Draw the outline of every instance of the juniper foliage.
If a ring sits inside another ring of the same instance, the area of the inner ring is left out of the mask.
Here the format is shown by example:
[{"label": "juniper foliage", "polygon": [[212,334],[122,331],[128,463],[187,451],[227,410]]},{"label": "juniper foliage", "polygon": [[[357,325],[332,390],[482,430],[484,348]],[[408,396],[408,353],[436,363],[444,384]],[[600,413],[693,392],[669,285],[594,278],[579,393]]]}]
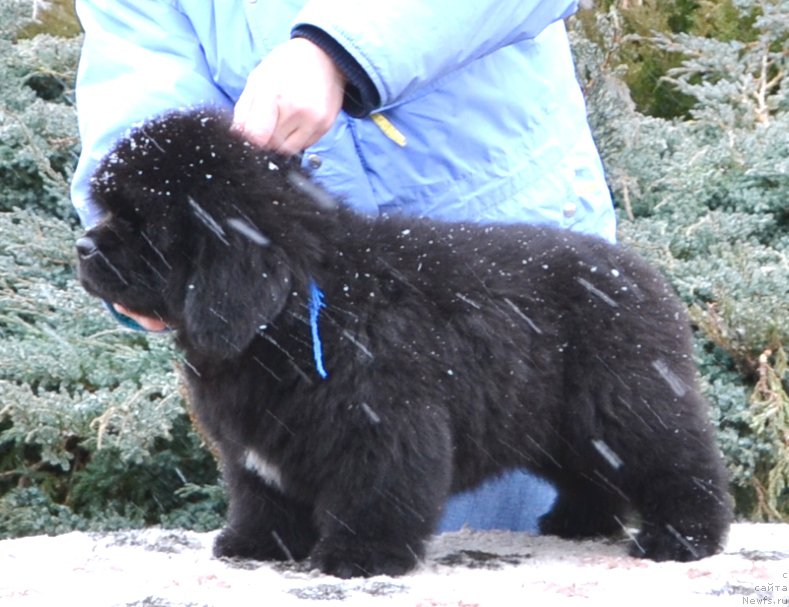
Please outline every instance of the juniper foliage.
[{"label": "juniper foliage", "polygon": [[77,37],[65,39],[42,34],[29,39],[17,37],[24,27],[30,24],[31,4],[23,0],[1,0],[0,10],[4,16],[0,29],[0,81],[3,85],[0,95],[0,184],[0,210],[9,210],[16,206],[39,208],[42,212],[62,218],[72,218],[72,213],[64,196],[78,153],[78,141],[73,99],[74,79],[81,39]]},{"label": "juniper foliage", "polygon": [[27,210],[0,212],[0,404],[0,536],[73,529],[112,528],[176,521],[188,527],[209,528],[219,523],[224,502],[213,488],[218,480],[213,460],[191,428],[178,387],[174,361],[177,357],[167,338],[130,333],[119,328],[75,282],[71,246],[78,232],[64,221]]},{"label": "juniper foliage", "polygon": [[[748,24],[745,40],[717,40],[681,32],[655,34],[650,38],[629,38],[618,10],[596,14],[596,43],[582,33],[583,25],[576,23],[575,46],[580,75],[590,101],[592,121],[620,214],[620,238],[646,255],[665,272],[688,305],[697,328],[699,358],[708,393],[715,406],[723,446],[732,472],[739,511],[757,518],[773,519],[789,517],[789,404],[786,347],[789,342],[789,137],[789,0],[739,0],[733,4],[739,22]],[[623,48],[635,41],[683,56],[678,65],[667,70],[664,80],[693,101],[687,112],[670,119],[641,114],[620,79],[626,71]]]}]

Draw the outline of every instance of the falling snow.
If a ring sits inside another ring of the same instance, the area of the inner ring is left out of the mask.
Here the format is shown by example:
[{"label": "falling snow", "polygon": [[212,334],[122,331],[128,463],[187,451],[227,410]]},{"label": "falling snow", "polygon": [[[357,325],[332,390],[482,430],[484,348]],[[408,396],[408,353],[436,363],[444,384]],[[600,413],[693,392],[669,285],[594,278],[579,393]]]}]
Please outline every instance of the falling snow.
[{"label": "falling snow", "polygon": [[351,334],[347,329],[343,329],[342,335],[361,351],[367,358],[373,359],[374,357],[373,353],[362,343]]},{"label": "falling snow", "polygon": [[612,307],[618,307],[618,303],[605,293],[597,288],[588,281],[581,277],[577,277],[576,281],[580,284],[591,293],[603,301],[603,302]]},{"label": "falling snow", "polygon": [[664,360],[659,359],[652,362],[653,367],[666,382],[677,397],[682,397],[687,393],[688,388],[681,378],[676,375],[668,366]]},{"label": "falling snow", "polygon": [[226,221],[228,226],[241,234],[256,244],[263,246],[267,246],[271,244],[270,239],[248,222],[240,218],[231,218]]},{"label": "falling snow", "polygon": [[508,298],[504,298],[505,303],[523,320],[530,326],[532,330],[541,335],[543,332],[529,317]]},{"label": "falling snow", "polygon": [[606,460],[611,466],[613,468],[617,470],[622,467],[623,463],[622,459],[602,440],[598,439],[593,439],[592,443],[595,448]]},{"label": "falling snow", "polygon": [[154,252],[168,269],[172,269],[172,267],[165,257],[163,253],[153,242],[145,232],[141,232],[142,237]]},{"label": "falling snow", "polygon": [[105,265],[114,273],[123,284],[128,285],[129,283],[117,267],[98,249],[95,254],[99,256],[102,260]]},{"label": "falling snow", "polygon": [[381,420],[380,416],[372,409],[370,405],[363,401],[360,406],[361,408],[368,417],[373,424],[380,424]]},{"label": "falling snow", "polygon": [[193,197],[189,196],[187,198],[189,204],[193,210],[196,217],[213,233],[226,245],[230,244],[223,229],[215,219],[203,208],[197,203]]},{"label": "falling snow", "polygon": [[291,171],[287,177],[292,186],[310,198],[319,207],[323,210],[329,211],[337,208],[337,203],[333,197],[320,187],[309,180],[301,174],[295,171]]},{"label": "falling snow", "polygon": [[479,310],[482,308],[480,304],[471,299],[464,295],[458,292],[459,293],[455,293],[455,296],[462,301],[475,308]]}]

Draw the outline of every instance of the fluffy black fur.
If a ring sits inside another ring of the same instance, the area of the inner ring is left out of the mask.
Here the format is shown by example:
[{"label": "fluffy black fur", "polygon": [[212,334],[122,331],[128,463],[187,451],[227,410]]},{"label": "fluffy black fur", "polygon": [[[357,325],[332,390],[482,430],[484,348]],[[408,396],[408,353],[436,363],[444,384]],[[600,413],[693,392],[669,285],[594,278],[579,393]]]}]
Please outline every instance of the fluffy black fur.
[{"label": "fluffy black fur", "polygon": [[[230,499],[229,521],[214,545],[216,555],[274,559],[309,557],[324,572],[341,576],[401,574],[415,566],[447,498],[509,468],[526,467],[556,483],[560,494],[554,509],[541,520],[541,531],[569,538],[618,533],[631,513],[641,523],[631,554],[658,560],[693,560],[718,552],[731,519],[727,482],[705,401],[698,392],[685,311],[662,278],[634,254],[593,237],[543,227],[447,223],[403,217],[365,218],[316,194],[286,160],[255,149],[230,130],[227,118],[208,111],[166,115],[136,129],[104,160],[93,180],[92,195],[108,217],[78,241],[80,279],[90,293],[168,322],[185,354],[185,369],[195,416],[218,450]],[[314,327],[310,323],[310,284],[314,282],[326,296]],[[322,343],[322,356],[314,355],[314,328]]]}]

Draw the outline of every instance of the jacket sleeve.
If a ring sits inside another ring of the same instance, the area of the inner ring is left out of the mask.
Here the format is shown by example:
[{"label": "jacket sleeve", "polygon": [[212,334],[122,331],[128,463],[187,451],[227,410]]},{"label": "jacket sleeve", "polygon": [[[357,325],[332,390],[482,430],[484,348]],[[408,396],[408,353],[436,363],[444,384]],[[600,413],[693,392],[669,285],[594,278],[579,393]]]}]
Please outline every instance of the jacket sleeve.
[{"label": "jacket sleeve", "polygon": [[572,14],[578,7],[578,0],[480,0],[465,2],[446,0],[405,0],[398,2],[374,2],[360,3],[355,0],[309,0],[297,17],[292,29],[298,32],[310,27],[320,29],[342,46],[364,70],[375,86],[382,107],[394,104],[408,97],[426,85],[475,60],[508,45],[534,38],[549,25]]},{"label": "jacket sleeve", "polygon": [[89,180],[98,162],[130,125],[171,108],[201,104],[228,106],[231,102],[212,82],[205,59],[190,22],[175,6],[175,2],[166,0],[77,0],[76,7],[85,35],[77,78],[77,103],[82,150],[71,188],[72,201],[83,224],[87,226],[96,223],[100,217],[88,197]]}]

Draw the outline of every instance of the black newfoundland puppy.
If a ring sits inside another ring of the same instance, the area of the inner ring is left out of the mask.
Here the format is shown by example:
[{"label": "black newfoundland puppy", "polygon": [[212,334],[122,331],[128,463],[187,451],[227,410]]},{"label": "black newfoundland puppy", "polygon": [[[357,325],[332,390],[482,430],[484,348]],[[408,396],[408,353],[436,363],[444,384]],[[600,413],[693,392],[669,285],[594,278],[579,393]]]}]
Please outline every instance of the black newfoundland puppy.
[{"label": "black newfoundland puppy", "polygon": [[283,158],[260,151],[229,130],[229,118],[209,111],[167,114],[132,131],[101,164],[92,182],[92,195],[107,217],[77,242],[81,283],[93,295],[167,322],[185,356],[185,370],[195,417],[218,452],[230,499],[229,522],[216,541],[215,555],[265,559],[310,559],[322,571],[342,577],[405,573],[417,564],[447,498],[507,469],[523,467],[551,480],[560,491],[555,507],[540,522],[542,532],[572,538],[619,533],[632,514],[640,527],[630,553],[656,560],[694,560],[719,551],[731,518],[726,476],[705,402],[697,389],[688,324],[683,308],[660,275],[633,254],[592,237],[544,227],[439,222],[405,217],[366,218],[334,203]]}]

